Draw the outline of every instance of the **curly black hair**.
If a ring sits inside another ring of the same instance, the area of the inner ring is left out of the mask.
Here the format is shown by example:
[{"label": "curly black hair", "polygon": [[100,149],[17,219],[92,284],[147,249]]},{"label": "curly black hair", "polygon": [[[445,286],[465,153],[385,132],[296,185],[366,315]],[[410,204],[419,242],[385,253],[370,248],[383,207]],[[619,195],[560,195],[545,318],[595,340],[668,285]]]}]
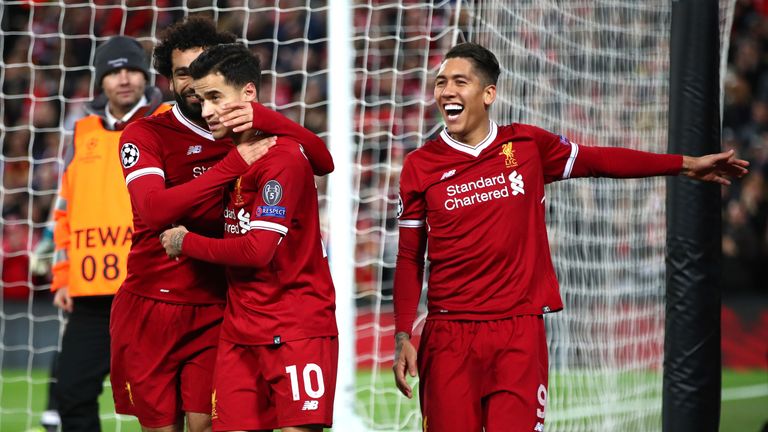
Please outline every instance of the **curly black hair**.
[{"label": "curly black hair", "polygon": [[197,16],[176,23],[162,33],[160,43],[154,48],[153,59],[155,69],[165,77],[172,78],[172,53],[174,49],[184,50],[199,47],[204,49],[215,45],[232,43],[236,41],[236,36],[230,32],[219,32],[213,22],[208,18]]},{"label": "curly black hair", "polygon": [[190,64],[189,71],[192,78],[196,80],[213,73],[220,73],[226,83],[241,88],[251,81],[259,90],[261,77],[261,67],[259,58],[241,43],[223,44],[210,47],[201,54]]}]

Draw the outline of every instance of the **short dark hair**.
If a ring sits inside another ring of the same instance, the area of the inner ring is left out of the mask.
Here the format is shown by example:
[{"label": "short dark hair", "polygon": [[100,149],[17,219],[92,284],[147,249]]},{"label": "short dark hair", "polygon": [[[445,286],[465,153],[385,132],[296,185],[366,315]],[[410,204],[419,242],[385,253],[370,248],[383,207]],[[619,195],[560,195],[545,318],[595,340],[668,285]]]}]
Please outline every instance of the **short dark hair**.
[{"label": "short dark hair", "polygon": [[500,74],[500,68],[499,63],[495,55],[488,49],[478,44],[469,42],[465,42],[457,45],[450,49],[445,56],[446,60],[450,58],[465,58],[472,62],[473,65],[483,80],[483,85],[496,85]]},{"label": "short dark hair", "polygon": [[253,82],[258,92],[261,79],[261,67],[259,58],[241,43],[213,45],[197,57],[190,65],[190,74],[193,79],[199,79],[214,73],[219,73],[223,76],[225,83],[239,87],[244,87],[248,82]]},{"label": "short dark hair", "polygon": [[160,73],[169,79],[172,75],[172,53],[175,48],[183,51],[198,47],[203,49],[220,44],[228,44],[236,41],[236,36],[229,32],[219,32],[214,23],[209,19],[198,15],[176,23],[164,31],[161,37],[160,42],[155,48],[153,54],[154,67]]}]

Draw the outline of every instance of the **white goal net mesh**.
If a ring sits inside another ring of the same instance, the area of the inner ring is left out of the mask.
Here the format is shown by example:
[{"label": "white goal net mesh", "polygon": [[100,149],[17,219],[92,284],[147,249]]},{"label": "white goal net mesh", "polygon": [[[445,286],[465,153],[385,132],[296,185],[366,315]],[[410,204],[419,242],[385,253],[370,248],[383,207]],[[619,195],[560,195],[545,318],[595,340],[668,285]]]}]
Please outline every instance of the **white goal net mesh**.
[{"label": "white goal net mesh", "polygon": [[[344,332],[355,335],[356,356],[341,363],[356,370],[352,391],[357,415],[368,430],[417,431],[422,426],[417,402],[398,395],[391,373],[393,346],[392,283],[397,243],[395,214],[398,180],[404,156],[441,128],[432,93],[432,81],[443,54],[457,39],[482,43],[496,53],[502,65],[498,100],[491,113],[498,122],[530,122],[582,144],[627,147],[664,153],[666,147],[670,13],[669,1],[451,0],[348,1],[352,14],[351,55],[354,59],[354,118],[350,154],[353,171],[354,196],[335,198],[353,200],[356,324]],[[215,18],[220,29],[232,31],[263,59],[262,101],[328,138],[328,45],[351,42],[328,40],[327,18],[333,6],[318,0],[261,0],[45,1],[9,0],[0,5],[0,141],[2,284],[0,324],[0,430],[23,430],[37,425],[46,405],[50,362],[59,347],[63,316],[50,305],[49,277],[29,272],[29,258],[41,239],[60,177],[65,146],[92,93],[94,47],[116,33],[137,37],[149,52],[163,29],[184,16],[201,14]],[[551,377],[547,418],[547,430],[650,430],[659,429],[664,308],[664,180],[575,180],[548,187],[550,240],[566,310],[548,317]],[[133,430],[134,422],[112,414],[109,388],[101,399],[105,430]],[[320,179],[321,207],[327,207],[326,179]],[[158,75],[153,82],[167,94],[167,81]],[[333,216],[322,210],[324,227]]]}]

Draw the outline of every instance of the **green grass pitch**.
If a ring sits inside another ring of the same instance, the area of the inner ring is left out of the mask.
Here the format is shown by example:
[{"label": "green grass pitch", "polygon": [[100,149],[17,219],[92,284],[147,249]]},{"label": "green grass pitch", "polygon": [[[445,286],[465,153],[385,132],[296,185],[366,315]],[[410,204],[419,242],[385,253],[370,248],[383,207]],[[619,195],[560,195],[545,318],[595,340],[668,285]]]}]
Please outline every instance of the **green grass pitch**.
[{"label": "green grass pitch", "polygon": [[[759,431],[768,420],[768,373],[764,371],[732,371],[728,370],[723,373],[723,398],[721,414],[721,431]],[[40,413],[44,409],[47,384],[47,370],[34,370],[30,378],[25,371],[13,370],[3,370],[0,382],[0,432],[23,432],[38,425]],[[358,372],[358,388],[368,389],[371,381],[381,382],[375,393],[370,390],[362,390],[357,394],[358,406],[363,410],[373,408],[372,414],[374,425],[395,424],[412,429],[418,428],[421,420],[416,412],[416,400],[407,401],[402,399],[397,403],[399,397],[387,370],[381,372],[387,374],[374,380],[369,372]],[[110,388],[106,388],[100,399],[103,431],[140,431],[138,424],[132,417],[118,417],[114,414]],[[550,395],[557,393],[559,389],[551,388]]]}]

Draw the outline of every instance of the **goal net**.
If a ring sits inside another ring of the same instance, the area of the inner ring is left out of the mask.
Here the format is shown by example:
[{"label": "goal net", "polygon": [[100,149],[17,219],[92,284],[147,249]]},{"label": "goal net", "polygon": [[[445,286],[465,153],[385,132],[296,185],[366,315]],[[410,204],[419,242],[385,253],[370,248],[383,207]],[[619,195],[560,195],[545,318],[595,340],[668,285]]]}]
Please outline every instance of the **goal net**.
[{"label": "goal net", "polygon": [[[332,260],[341,259],[342,243],[348,242],[353,283],[339,288],[349,298],[339,298],[341,337],[353,341],[354,354],[341,357],[339,391],[348,395],[352,405],[337,411],[337,418],[352,416],[367,430],[414,431],[422,427],[417,401],[399,396],[392,379],[393,338],[392,285],[398,236],[395,218],[399,174],[404,157],[442,127],[432,95],[432,83],[443,54],[457,41],[468,40],[487,45],[498,57],[503,68],[492,116],[498,123],[529,122],[587,145],[617,146],[659,152],[666,150],[670,17],[670,1],[450,0],[335,1],[303,0],[249,0],[61,1],[43,2],[9,0],[0,9],[0,79],[3,103],[0,107],[2,239],[2,305],[0,317],[0,430],[22,430],[36,425],[45,407],[50,361],[59,347],[64,316],[50,305],[49,278],[29,272],[29,258],[41,240],[61,171],[65,144],[71,139],[73,122],[84,114],[84,105],[93,97],[93,58],[96,45],[115,33],[137,37],[150,51],[162,29],[187,15],[209,15],[260,55],[265,69],[260,100],[322,135],[336,152],[336,165],[347,164],[350,178],[318,178],[322,220]],[[664,309],[665,180],[572,180],[547,187],[549,237],[566,310],[547,317],[551,375],[547,417],[547,430],[654,430],[660,427]],[[329,84],[335,79],[349,80],[351,121],[347,139],[331,138]],[[342,9],[351,14],[347,39],[335,40],[327,20]],[[106,430],[136,427],[111,412],[109,388],[101,400]],[[327,208],[331,202],[346,202],[351,210],[351,228],[333,223],[341,219]],[[338,73],[340,65],[328,62],[328,51],[339,47],[349,58],[350,74]],[[332,182],[349,182],[353,190],[348,196],[328,196]],[[723,0],[723,35],[729,27],[730,1]],[[167,82],[158,75],[153,82],[167,93]]]}]

